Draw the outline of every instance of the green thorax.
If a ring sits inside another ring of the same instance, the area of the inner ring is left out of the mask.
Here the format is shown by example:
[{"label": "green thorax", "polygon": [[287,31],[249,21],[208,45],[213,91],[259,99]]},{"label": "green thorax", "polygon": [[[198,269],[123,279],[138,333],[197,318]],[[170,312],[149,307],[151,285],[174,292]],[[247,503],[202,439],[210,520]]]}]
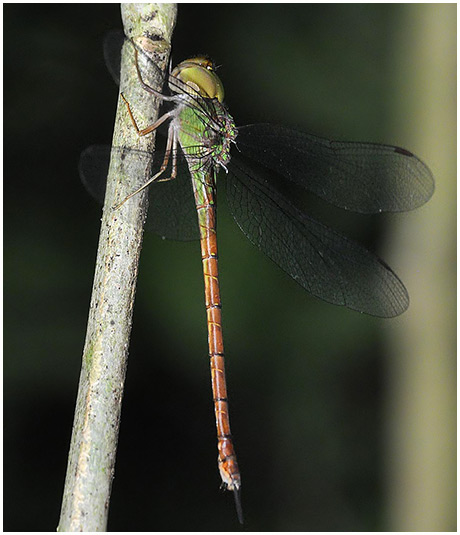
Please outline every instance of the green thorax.
[{"label": "green thorax", "polygon": [[170,83],[171,90],[184,96],[184,102],[179,104],[173,124],[177,138],[186,157],[192,174],[200,169],[205,170],[209,173],[212,169],[215,173],[220,166],[225,169],[230,160],[230,148],[236,137],[237,133],[234,121],[222,101],[224,93],[222,83],[214,71],[214,66],[208,58],[199,57],[190,59],[181,63],[172,71],[171,76],[176,80],[174,84]]}]

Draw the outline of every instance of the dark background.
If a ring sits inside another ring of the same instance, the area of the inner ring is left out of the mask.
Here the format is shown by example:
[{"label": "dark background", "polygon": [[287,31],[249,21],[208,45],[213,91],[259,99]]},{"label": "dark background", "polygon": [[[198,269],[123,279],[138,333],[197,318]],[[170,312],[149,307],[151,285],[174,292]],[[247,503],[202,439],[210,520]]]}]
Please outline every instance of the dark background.
[{"label": "dark background", "polygon": [[[4,10],[4,311],[4,529],[10,531],[53,531],[58,523],[97,245],[101,210],[86,193],[78,178],[78,154],[89,144],[110,142],[118,92],[105,68],[101,49],[105,31],[122,26],[118,5],[5,5]],[[222,197],[219,214],[220,271],[232,425],[243,479],[243,503],[248,531],[273,530],[386,530],[384,491],[384,399],[388,387],[383,340],[393,322],[371,318],[321,302],[306,293],[248,243],[229,217]],[[168,242],[146,234],[142,254],[108,530],[115,531],[229,531],[238,529],[231,494],[220,492],[208,363],[201,263],[198,244]],[[219,64],[228,105],[237,123],[274,122],[340,140],[364,140],[401,145],[418,152],[393,130],[392,79],[395,57],[394,40],[411,22],[411,5],[180,4],[172,50],[175,63],[197,53],[207,53]],[[389,217],[346,220],[351,234],[377,251],[389,239],[384,224]],[[390,261],[398,273],[398,257]],[[408,109],[406,121],[416,121]]]}]

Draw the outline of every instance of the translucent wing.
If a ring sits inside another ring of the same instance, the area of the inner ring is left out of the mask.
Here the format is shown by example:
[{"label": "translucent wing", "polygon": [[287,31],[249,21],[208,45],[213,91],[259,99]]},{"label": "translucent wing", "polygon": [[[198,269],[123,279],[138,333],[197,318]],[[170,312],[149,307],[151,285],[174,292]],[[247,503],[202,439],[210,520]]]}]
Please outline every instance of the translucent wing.
[{"label": "translucent wing", "polygon": [[[150,70],[158,71],[157,67],[150,57],[139,47],[132,41],[127,38],[121,30],[111,30],[105,35],[103,48],[105,63],[113,79],[118,86],[120,83],[121,51],[124,43],[129,43],[133,50],[136,48],[140,62],[140,68],[142,72],[142,63],[148,64]],[[213,106],[207,99],[203,99],[191,86],[184,83],[177,78],[167,75],[163,92],[164,96],[170,93],[186,93],[190,96],[194,106],[206,114],[212,115]],[[161,78],[162,74],[158,72],[158,77]],[[170,107],[166,102],[165,108]],[[184,103],[183,99],[179,102]]]},{"label": "translucent wing", "polygon": [[120,30],[111,30],[106,35],[104,39],[103,49],[105,62],[108,69],[118,87],[120,83],[121,50],[125,39],[124,33]]},{"label": "translucent wing", "polygon": [[[165,238],[185,241],[199,239],[199,233],[196,210],[194,200],[191,180],[185,160],[182,155],[178,155],[178,177],[172,180],[154,183],[149,188],[149,206],[146,227]],[[103,145],[94,145],[87,148],[81,155],[79,165],[80,178],[88,191],[98,202],[103,203],[104,199],[107,175],[110,159],[111,147]],[[152,166],[152,174],[158,170],[163,160],[162,154],[155,154]],[[136,151],[124,149],[124,158],[138,158],[143,156]]]},{"label": "translucent wing", "polygon": [[403,284],[387,265],[363,247],[305,215],[273,188],[264,169],[250,162],[249,167],[245,158],[238,156],[231,161],[227,185],[227,196],[230,209],[239,227],[248,238],[253,243],[303,287],[315,296],[331,303],[376,316],[387,317],[397,316],[407,309],[409,301],[407,292]]},{"label": "translucent wing", "polygon": [[414,155],[404,149],[392,146],[369,143],[336,142],[299,132],[292,129],[268,124],[256,124],[238,128],[237,146],[242,153],[336,206],[361,213],[395,212],[411,210],[420,206],[429,200],[434,190],[434,182],[432,174],[428,167]]},{"label": "translucent wing", "polygon": [[[132,46],[134,51],[135,44],[127,38],[121,30],[111,30],[104,36],[103,50],[104,58],[107,68],[118,87],[120,83],[121,53],[123,45],[126,42]],[[162,79],[162,74],[157,71],[158,69],[153,61],[145,54],[141,48],[136,47],[139,55],[142,59],[142,61],[148,62],[150,69],[158,72],[158,77]]]}]

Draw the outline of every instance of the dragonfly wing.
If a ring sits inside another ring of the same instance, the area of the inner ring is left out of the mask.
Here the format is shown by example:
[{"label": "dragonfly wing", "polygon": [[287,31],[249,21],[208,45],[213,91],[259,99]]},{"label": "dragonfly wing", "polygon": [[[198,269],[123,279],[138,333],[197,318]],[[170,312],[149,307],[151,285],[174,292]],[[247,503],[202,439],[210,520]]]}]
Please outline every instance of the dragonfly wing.
[{"label": "dragonfly wing", "polygon": [[[188,170],[188,166],[183,155],[179,153],[177,165],[177,177],[171,180],[154,183],[149,187],[149,208],[146,226],[159,235],[168,239],[184,241],[198,240],[200,236],[199,232],[198,219],[190,174]],[[158,172],[163,153],[154,159],[153,172]]]},{"label": "dragonfly wing", "polygon": [[428,167],[409,151],[394,146],[369,143],[331,141],[283,127],[267,124],[256,124],[238,128],[237,146],[243,154],[317,195],[321,198],[338,207],[361,213],[395,212],[411,210],[422,205],[430,199],[434,190],[434,179]]},{"label": "dragonfly wing", "polygon": [[[162,182],[153,183],[149,188],[149,206],[146,227],[159,235],[168,239],[186,241],[199,239],[199,230],[191,180],[184,158],[178,156],[178,174],[175,179]],[[104,145],[95,145],[87,148],[81,155],[79,165],[80,178],[88,191],[100,204],[104,202],[106,182],[110,159],[111,147]],[[155,154],[152,166],[152,173],[157,172],[162,162],[162,154]],[[125,149],[124,158],[138,158],[143,156],[139,152]],[[142,177],[145,181],[150,177]]]},{"label": "dragonfly wing", "polygon": [[106,184],[110,161],[110,154],[111,148],[107,145],[91,145],[81,153],[78,166],[80,178],[88,193],[100,204],[104,203]]},{"label": "dragonfly wing", "polygon": [[112,30],[105,34],[103,48],[105,62],[108,69],[117,86],[119,86],[120,82],[121,50],[126,38],[122,30]]},{"label": "dragonfly wing", "polygon": [[151,57],[150,57],[138,46],[132,41],[127,38],[121,30],[112,30],[105,34],[103,48],[104,58],[107,68],[116,84],[120,86],[121,52],[124,44],[127,43],[131,46],[133,52],[135,46],[137,50],[141,65],[141,70],[143,70],[142,65],[144,63],[148,65],[148,70],[153,70],[157,72],[159,78],[163,79],[163,74],[158,69]]},{"label": "dragonfly wing", "polygon": [[227,194],[229,207],[239,227],[248,238],[255,245],[310,293],[328,302],[379,317],[392,317],[400,314],[407,309],[409,301],[405,287],[392,270],[382,261],[363,247],[307,216],[291,204],[268,183],[263,173],[237,156],[231,160],[227,182]]}]

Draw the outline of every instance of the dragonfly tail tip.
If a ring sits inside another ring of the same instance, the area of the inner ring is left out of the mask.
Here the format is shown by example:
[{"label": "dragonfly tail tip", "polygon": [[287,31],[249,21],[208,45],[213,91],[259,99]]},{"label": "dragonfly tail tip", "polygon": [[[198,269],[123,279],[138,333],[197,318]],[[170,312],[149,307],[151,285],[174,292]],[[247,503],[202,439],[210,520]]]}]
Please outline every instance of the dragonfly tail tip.
[{"label": "dragonfly tail tip", "polygon": [[242,508],[240,490],[239,488],[234,488],[236,489],[233,489],[234,496],[236,509],[238,520],[240,524],[244,524],[243,512]]}]

